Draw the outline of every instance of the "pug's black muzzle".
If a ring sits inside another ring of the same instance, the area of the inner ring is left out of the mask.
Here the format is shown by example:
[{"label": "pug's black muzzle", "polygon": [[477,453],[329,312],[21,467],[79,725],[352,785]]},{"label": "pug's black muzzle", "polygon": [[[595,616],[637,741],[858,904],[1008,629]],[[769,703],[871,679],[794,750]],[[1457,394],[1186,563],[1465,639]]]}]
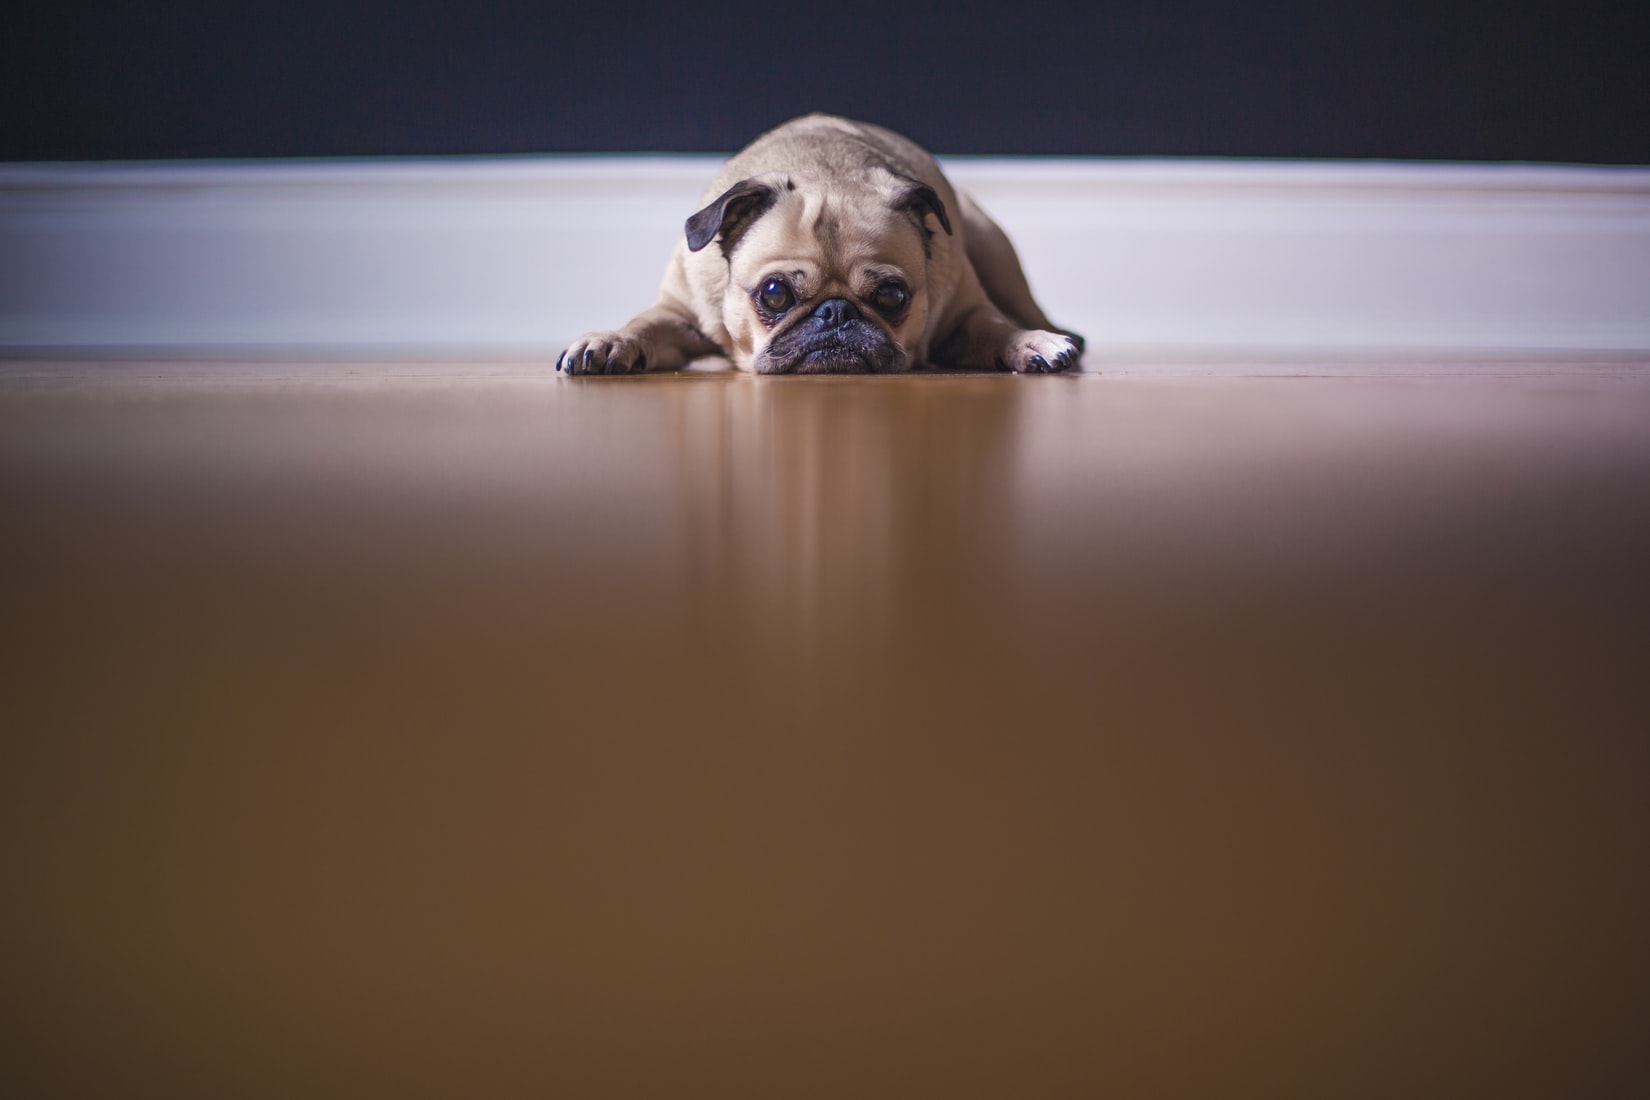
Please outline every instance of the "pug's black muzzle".
[{"label": "pug's black muzzle", "polygon": [[867,318],[853,302],[842,298],[833,298],[820,303],[808,316],[776,335],[755,359],[753,365],[758,373],[882,373],[904,369],[904,355],[882,327]]}]

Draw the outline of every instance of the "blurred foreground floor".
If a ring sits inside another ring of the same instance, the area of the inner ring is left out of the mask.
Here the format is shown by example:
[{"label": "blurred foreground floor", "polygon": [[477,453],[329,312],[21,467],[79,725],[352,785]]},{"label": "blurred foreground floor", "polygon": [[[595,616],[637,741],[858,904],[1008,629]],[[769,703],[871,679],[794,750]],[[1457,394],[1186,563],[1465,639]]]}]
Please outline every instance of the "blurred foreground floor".
[{"label": "blurred foreground floor", "polygon": [[719,374],[569,380],[526,366],[0,365],[0,874],[0,1064],[14,1096],[1607,1096],[1650,1088],[1650,367],[1596,363],[1143,371],[1074,377],[751,378]]}]

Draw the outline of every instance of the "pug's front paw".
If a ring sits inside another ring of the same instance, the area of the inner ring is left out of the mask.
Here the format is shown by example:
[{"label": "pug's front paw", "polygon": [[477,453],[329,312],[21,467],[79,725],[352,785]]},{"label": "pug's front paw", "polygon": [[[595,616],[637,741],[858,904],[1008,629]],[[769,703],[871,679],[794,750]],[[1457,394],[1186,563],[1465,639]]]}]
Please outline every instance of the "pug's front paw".
[{"label": "pug's front paw", "polygon": [[555,369],[570,374],[621,374],[646,371],[647,365],[646,356],[640,341],[622,332],[612,331],[591,333],[574,342],[558,359]]},{"label": "pug's front paw", "polygon": [[1037,330],[1020,330],[1012,335],[1007,346],[996,361],[1000,368],[1020,373],[1049,373],[1063,371],[1076,364],[1081,356],[1081,347],[1070,337],[1052,332]]}]

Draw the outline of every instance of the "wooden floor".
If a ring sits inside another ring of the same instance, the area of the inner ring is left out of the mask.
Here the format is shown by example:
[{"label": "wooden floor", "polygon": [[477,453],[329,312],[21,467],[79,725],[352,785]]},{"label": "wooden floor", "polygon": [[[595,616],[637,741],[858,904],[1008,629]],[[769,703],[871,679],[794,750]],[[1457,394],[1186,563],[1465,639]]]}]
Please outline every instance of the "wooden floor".
[{"label": "wooden floor", "polygon": [[1581,363],[1128,365],[1076,377],[749,378],[718,373],[575,380],[525,365],[0,364],[0,871],[0,1060],[14,1096],[1626,1096],[1650,1084],[1650,364]]}]

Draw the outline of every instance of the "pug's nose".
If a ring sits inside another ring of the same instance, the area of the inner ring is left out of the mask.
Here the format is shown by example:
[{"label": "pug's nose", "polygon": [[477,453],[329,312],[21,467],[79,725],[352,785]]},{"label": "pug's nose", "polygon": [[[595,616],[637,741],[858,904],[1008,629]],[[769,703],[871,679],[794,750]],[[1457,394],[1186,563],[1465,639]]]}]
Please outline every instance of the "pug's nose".
[{"label": "pug's nose", "polygon": [[813,312],[813,318],[826,328],[836,328],[858,318],[860,314],[855,305],[844,299],[837,298],[827,300],[819,305]]}]

